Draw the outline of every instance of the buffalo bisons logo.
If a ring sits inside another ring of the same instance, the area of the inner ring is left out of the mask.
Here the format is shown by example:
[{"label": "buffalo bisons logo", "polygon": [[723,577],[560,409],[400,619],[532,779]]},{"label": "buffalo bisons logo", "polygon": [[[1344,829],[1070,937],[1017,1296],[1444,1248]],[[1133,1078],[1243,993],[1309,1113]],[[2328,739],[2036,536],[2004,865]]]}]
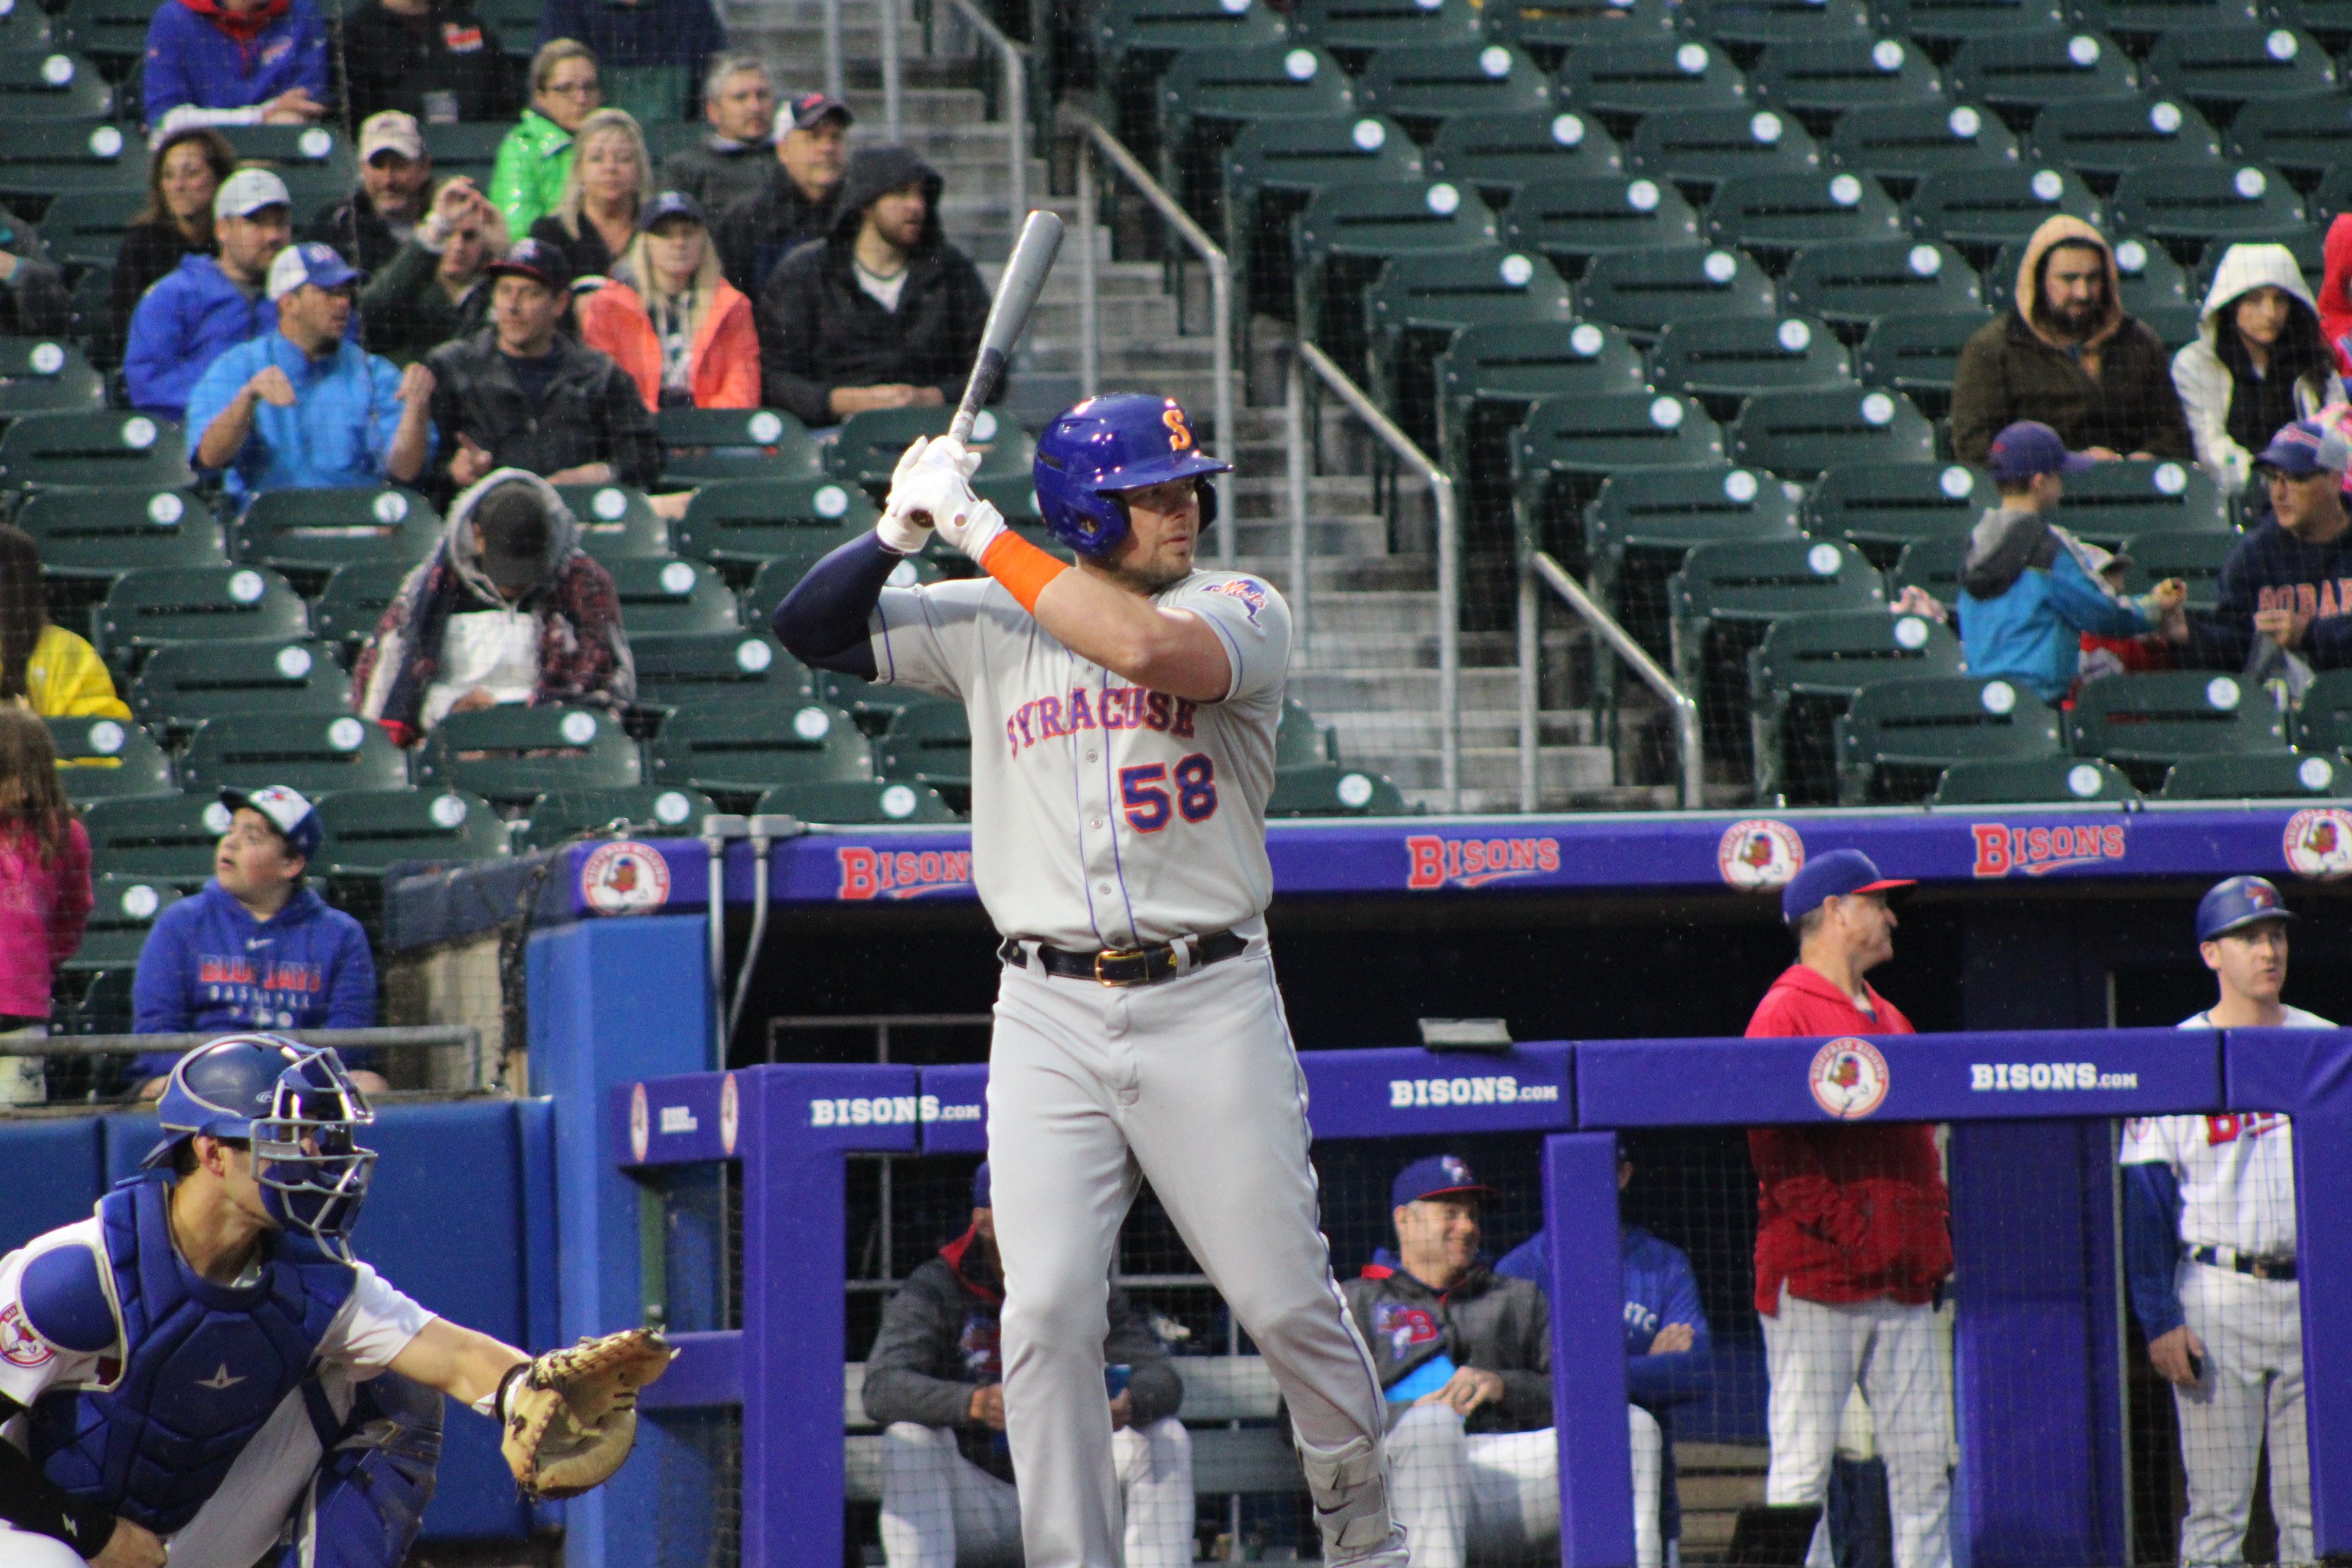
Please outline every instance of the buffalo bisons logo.
[{"label": "buffalo bisons logo", "polygon": [[2336,880],[2352,874],[2352,812],[2339,807],[2313,807],[2296,811],[2289,820],[2283,834],[2283,853],[2289,868],[2301,878],[2312,880]]},{"label": "buffalo bisons logo", "polygon": [[1850,1121],[1868,1117],[1884,1102],[1890,1085],[1890,1074],[1885,1058],[1874,1046],[1859,1038],[1848,1037],[1828,1041],[1815,1055],[1809,1072],[1810,1089],[1818,1104],[1832,1116]]},{"label": "buffalo bisons logo", "polygon": [[2122,824],[2019,827],[1999,824],[1977,824],[1970,827],[1976,851],[1970,874],[1977,879],[1999,878],[2019,873],[2034,876],[2102,861],[2124,859],[2126,850],[2126,829]]},{"label": "buffalo bisons logo", "polygon": [[1424,1308],[1384,1301],[1376,1305],[1374,1310],[1375,1337],[1388,1341],[1393,1360],[1402,1361],[1409,1353],[1412,1346],[1434,1341],[1440,1336],[1433,1314]]},{"label": "buffalo bisons logo", "polygon": [[1559,871],[1561,864],[1558,838],[1527,837],[1488,839],[1459,839],[1433,835],[1412,835],[1404,839],[1409,858],[1408,890],[1431,890],[1449,884],[1471,889],[1499,880]]},{"label": "buffalo bisons logo", "polygon": [[1735,823],[1726,831],[1718,846],[1718,868],[1725,883],[1738,890],[1750,892],[1775,891],[1786,886],[1804,863],[1805,850],[1800,835],[1787,825],[1771,819],[1751,819]]},{"label": "buffalo bisons logo", "polygon": [[623,840],[599,847],[586,860],[580,874],[583,898],[599,914],[616,916],[645,913],[663,908],[670,893],[670,875],[667,863],[655,849],[640,842]]},{"label": "buffalo bisons logo", "polygon": [[971,880],[971,853],[968,850],[896,851],[852,845],[836,849],[840,878],[836,897],[844,900],[900,900],[940,891],[970,888]]}]

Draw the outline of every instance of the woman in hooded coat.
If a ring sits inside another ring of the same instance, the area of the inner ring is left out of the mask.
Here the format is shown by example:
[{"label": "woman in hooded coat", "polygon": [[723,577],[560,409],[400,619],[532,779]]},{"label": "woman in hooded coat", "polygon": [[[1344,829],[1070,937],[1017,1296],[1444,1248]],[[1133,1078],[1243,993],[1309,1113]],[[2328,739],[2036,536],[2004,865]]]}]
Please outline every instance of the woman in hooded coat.
[{"label": "woman in hooded coat", "polygon": [[2181,349],[2173,360],[2172,374],[2189,424],[2198,461],[2227,493],[2241,492],[2249,483],[2254,458],[2281,427],[2345,400],[2346,393],[2321,325],[2320,313],[2290,249],[2279,244],[2231,245],[2220,262],[2201,311],[2199,340]]}]

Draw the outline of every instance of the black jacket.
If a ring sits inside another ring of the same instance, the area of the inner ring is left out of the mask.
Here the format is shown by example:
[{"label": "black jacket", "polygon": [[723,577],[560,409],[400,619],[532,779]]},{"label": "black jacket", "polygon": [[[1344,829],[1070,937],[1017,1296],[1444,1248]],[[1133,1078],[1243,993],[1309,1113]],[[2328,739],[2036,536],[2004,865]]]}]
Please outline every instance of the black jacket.
[{"label": "black jacket", "polygon": [[554,247],[566,256],[574,279],[609,276],[617,259],[596,226],[583,216],[576,237],[567,230],[560,215],[550,214],[533,222],[528,237]]},{"label": "black jacket", "polygon": [[463,2],[435,5],[425,16],[413,18],[395,14],[374,0],[348,14],[341,25],[348,113],[354,126],[379,110],[395,110],[410,113],[423,122],[498,121],[514,118],[522,107],[518,72],[507,62],[499,36]]},{"label": "black jacket", "polygon": [[714,136],[672,154],[662,164],[657,189],[680,192],[693,196],[715,222],[737,203],[755,199],[764,192],[772,175],[779,173],[772,141],[764,137],[751,143],[735,143]]},{"label": "black jacket", "polygon": [[218,255],[216,243],[199,244],[186,238],[176,224],[167,221],[157,224],[135,224],[125,230],[110,285],[110,316],[107,331],[97,357],[104,363],[118,363],[127,339],[131,314],[147,289],[156,281],[177,268],[184,256],[194,254]]},{"label": "black jacket", "polygon": [[[1482,1258],[1448,1290],[1440,1294],[1383,1256],[1342,1287],[1343,1295],[1370,1349],[1383,1389],[1391,1386],[1442,1353],[1458,1368],[1472,1367],[1499,1374],[1506,1389],[1499,1404],[1481,1405],[1467,1420],[1473,1433],[1540,1429],[1553,1425],[1549,1300],[1529,1280],[1496,1276]],[[1391,1406],[1391,1418],[1405,1406]]]},{"label": "black jacket", "polygon": [[2307,544],[2284,530],[2274,517],[2268,517],[2238,542],[2222,567],[2215,611],[2189,617],[2194,654],[2185,663],[2236,670],[2245,668],[2254,639],[2252,617],[2260,609],[2295,608],[2314,617],[2295,652],[2316,669],[2352,667],[2352,531],[2325,544]]},{"label": "black jacket", "polygon": [[446,472],[462,432],[490,451],[499,465],[519,467],[544,477],[578,465],[600,461],[611,464],[620,485],[649,487],[659,474],[660,452],[654,424],[635,383],[610,357],[559,332],[553,341],[561,363],[536,408],[498,348],[495,329],[485,329],[471,339],[443,344],[426,361],[436,379],[432,413],[440,437],[435,477],[444,496],[451,489]]},{"label": "black jacket", "polygon": [[362,189],[318,215],[300,236],[304,241],[329,244],[362,273],[374,274],[388,266],[405,242],[386,220],[378,216]]},{"label": "black jacket", "polygon": [[839,185],[823,201],[811,201],[783,171],[773,163],[758,193],[740,199],[721,211],[706,204],[706,210],[717,212],[713,235],[723,271],[733,286],[755,300],[776,265],[790,250],[829,233],[838,208]]},{"label": "black jacket", "polygon": [[[971,259],[943,240],[938,213],[941,177],[905,148],[880,146],[856,153],[843,182],[841,203],[827,239],[798,247],[779,263],[757,296],[764,404],[789,411],[812,426],[837,424],[827,397],[834,388],[897,384],[938,387],[950,405],[960,398],[982,333],[991,298]],[[853,253],[866,206],[879,196],[919,179],[929,205],[926,225],[908,258],[906,279],[895,310],[886,309],[861,288],[853,268]]]}]

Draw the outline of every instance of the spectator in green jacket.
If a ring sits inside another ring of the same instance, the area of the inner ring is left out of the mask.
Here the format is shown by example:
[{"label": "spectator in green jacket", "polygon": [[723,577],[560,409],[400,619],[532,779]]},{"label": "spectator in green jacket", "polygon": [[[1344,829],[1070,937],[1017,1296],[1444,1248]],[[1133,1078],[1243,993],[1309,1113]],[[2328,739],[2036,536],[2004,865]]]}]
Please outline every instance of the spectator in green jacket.
[{"label": "spectator in green jacket", "polygon": [[559,205],[573,160],[573,136],[588,115],[603,105],[597,58],[583,43],[559,37],[540,47],[530,68],[531,103],[501,144],[493,171],[490,199],[504,214],[510,235],[521,236]]}]

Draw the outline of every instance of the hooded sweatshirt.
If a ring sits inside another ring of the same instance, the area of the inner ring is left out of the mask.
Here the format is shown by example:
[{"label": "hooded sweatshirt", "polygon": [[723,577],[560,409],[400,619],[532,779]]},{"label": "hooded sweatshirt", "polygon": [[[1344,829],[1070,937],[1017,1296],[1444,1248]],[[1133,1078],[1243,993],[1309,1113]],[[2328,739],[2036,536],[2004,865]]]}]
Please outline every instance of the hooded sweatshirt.
[{"label": "hooded sweatshirt", "polygon": [[2082,633],[2126,637],[2152,630],[2155,623],[2136,603],[2115,596],[2098,574],[2099,563],[2072,536],[2032,510],[1990,509],[1972,531],[1961,577],[1958,613],[1966,664],[1971,676],[1998,676],[2016,680],[2053,705],[2065,698],[2081,668]]},{"label": "hooded sweatshirt", "polygon": [[[2238,244],[2224,252],[2201,310],[2199,341],[2184,347],[2173,359],[2172,373],[2200,463],[2227,492],[2244,489],[2254,459],[2245,439],[2251,435],[2262,445],[2279,427],[2346,398],[2343,384],[2335,368],[2333,353],[2322,340],[2317,309],[2290,249],[2278,244]],[[2243,362],[2243,348],[2234,348],[2233,308],[2242,296],[2263,287],[2276,287],[2289,295],[2294,318],[2282,335],[2281,347],[2299,340],[2318,350],[2321,363],[2285,387],[2240,386],[2229,363],[2233,357]],[[2243,405],[2274,405],[2265,418],[2237,417]]]},{"label": "hooded sweatshirt", "polygon": [[1473,1367],[1499,1374],[1505,1388],[1500,1401],[1479,1406],[1467,1419],[1471,1433],[1538,1430],[1553,1424],[1549,1304],[1539,1288],[1527,1279],[1504,1278],[1480,1258],[1447,1290],[1435,1290],[1402,1268],[1398,1257],[1383,1247],[1360,1275],[1340,1289],[1369,1349],[1382,1389],[1392,1387],[1443,1354],[1457,1368]]},{"label": "hooded sweatshirt", "polygon": [[[452,617],[485,616],[528,623],[535,630],[516,640],[536,652],[536,670],[528,670],[528,702],[623,708],[635,696],[635,671],[612,577],[580,547],[577,523],[551,486],[524,470],[504,468],[491,473],[458,498],[446,518],[444,539],[404,581],[353,667],[352,685],[360,715],[382,722],[404,746],[415,741],[440,715],[428,710],[447,655]],[[491,489],[509,482],[525,483],[541,491],[552,519],[544,573],[541,584],[509,604],[479,565],[471,524],[474,509]],[[469,620],[457,634],[472,637],[498,627]]]},{"label": "hooded sweatshirt", "polygon": [[2240,540],[2223,565],[2215,610],[2189,617],[2194,658],[2186,660],[2203,668],[2245,668],[2255,638],[2252,617],[2263,608],[2292,608],[2314,617],[2295,652],[2317,670],[2352,667],[2352,529],[2324,543],[2306,543],[2281,527],[2275,516],[2267,516]]},{"label": "hooded sweatshirt", "polygon": [[13,824],[0,831],[0,1015],[43,1019],[49,1014],[55,969],[78,950],[93,906],[89,843],[81,822],[68,819],[65,842],[54,861],[44,860],[34,835]]},{"label": "hooded sweatshirt", "polygon": [[215,0],[165,0],[155,12],[148,33],[142,90],[147,124],[159,130],[185,123],[259,123],[266,102],[299,86],[322,104],[330,98],[326,28],[313,0],[268,0],[255,11],[241,16],[228,12]]},{"label": "hooded sweatshirt", "polygon": [[[2193,451],[2163,343],[2152,331],[2123,311],[2113,253],[2096,229],[2077,218],[2062,215],[2044,221],[2031,237],[2018,272],[2013,308],[1970,336],[1956,365],[1951,419],[1955,453],[1963,462],[1984,465],[1994,436],[2011,423],[2030,418],[2051,426],[2071,451],[2100,447],[2126,455],[2138,451],[2188,459]],[[2084,341],[2072,343],[2042,324],[2038,310],[2044,257],[2062,240],[2088,242],[2104,257],[2106,279],[2105,312]]]},{"label": "hooded sweatshirt", "polygon": [[[840,423],[828,400],[834,388],[900,384],[937,388],[950,405],[960,397],[983,330],[990,296],[971,259],[944,242],[939,216],[942,177],[914,153],[899,146],[862,149],[850,161],[830,235],[824,242],[805,244],[776,264],[758,296],[764,404],[789,411],[814,427]],[[928,206],[924,226],[908,259],[894,310],[862,288],[852,257],[867,205],[890,192],[919,181]]]},{"label": "hooded sweatshirt", "polygon": [[[133,1032],[150,1034],[247,1028],[364,1028],[376,1023],[376,980],[366,937],[355,918],[327,904],[315,890],[301,887],[275,916],[261,922],[215,881],[159,914],[140,954],[133,988]],[[175,1058],[141,1058],[140,1071],[169,1071]]]},{"label": "hooded sweatshirt", "polygon": [[2319,315],[2323,335],[2335,353],[2339,373],[2352,374],[2352,213],[2338,215],[2331,223],[2325,240],[2323,282],[2315,306]]},{"label": "hooded sweatshirt", "polygon": [[231,279],[214,256],[190,255],[150,289],[132,315],[124,363],[124,375],[131,405],[142,412],[178,422],[184,419],[190,393],[205,371],[227,349],[277,329],[277,309],[257,286],[250,295]]}]

